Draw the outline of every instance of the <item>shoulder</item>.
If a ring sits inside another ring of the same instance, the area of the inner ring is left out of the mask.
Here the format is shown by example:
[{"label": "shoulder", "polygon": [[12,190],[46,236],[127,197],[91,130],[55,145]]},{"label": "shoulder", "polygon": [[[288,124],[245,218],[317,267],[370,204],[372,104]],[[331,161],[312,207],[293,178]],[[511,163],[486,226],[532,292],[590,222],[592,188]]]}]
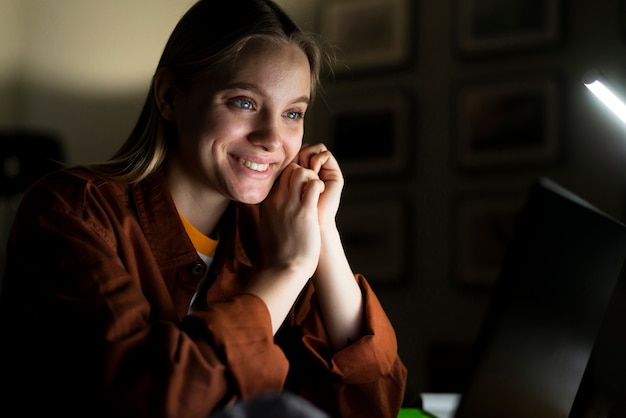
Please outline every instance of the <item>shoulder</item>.
[{"label": "shoulder", "polygon": [[116,182],[94,173],[84,168],[73,167],[61,169],[46,175],[35,182],[23,195],[20,206],[25,211],[61,211],[71,213],[80,213],[89,205],[98,205],[98,202],[110,204],[116,202],[126,205],[128,200],[128,185],[120,182]]}]

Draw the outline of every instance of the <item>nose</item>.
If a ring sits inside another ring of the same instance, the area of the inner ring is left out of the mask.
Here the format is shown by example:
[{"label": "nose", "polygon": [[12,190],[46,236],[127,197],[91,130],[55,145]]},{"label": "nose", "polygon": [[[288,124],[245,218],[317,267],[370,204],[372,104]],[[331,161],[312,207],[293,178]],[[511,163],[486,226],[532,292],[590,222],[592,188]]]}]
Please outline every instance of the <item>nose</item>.
[{"label": "nose", "polygon": [[260,114],[252,131],[249,136],[250,142],[254,144],[262,147],[269,151],[273,151],[281,146],[282,139],[279,122],[279,118],[273,116],[267,112],[266,113]]}]

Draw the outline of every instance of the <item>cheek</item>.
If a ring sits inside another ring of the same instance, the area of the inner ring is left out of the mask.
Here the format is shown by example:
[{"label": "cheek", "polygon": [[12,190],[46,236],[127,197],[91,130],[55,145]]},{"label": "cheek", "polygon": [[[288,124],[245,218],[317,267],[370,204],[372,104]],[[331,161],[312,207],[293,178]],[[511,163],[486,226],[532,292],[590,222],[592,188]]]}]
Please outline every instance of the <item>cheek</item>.
[{"label": "cheek", "polygon": [[302,135],[296,135],[293,140],[286,142],[284,146],[285,154],[285,166],[296,159],[302,147]]},{"label": "cheek", "polygon": [[301,148],[301,142],[295,143],[290,143],[283,146],[285,160],[282,163],[279,170],[276,175],[279,176],[282,172],[290,163],[295,162],[297,163],[297,157]]}]

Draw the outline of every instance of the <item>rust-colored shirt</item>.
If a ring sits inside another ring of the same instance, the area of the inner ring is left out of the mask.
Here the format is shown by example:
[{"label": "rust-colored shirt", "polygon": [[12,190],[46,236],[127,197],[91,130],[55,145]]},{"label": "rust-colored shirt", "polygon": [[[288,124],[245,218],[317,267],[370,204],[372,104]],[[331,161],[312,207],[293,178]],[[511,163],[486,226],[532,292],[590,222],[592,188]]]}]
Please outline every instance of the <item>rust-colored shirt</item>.
[{"label": "rust-colored shirt", "polygon": [[395,332],[373,291],[362,276],[356,275],[365,299],[366,335],[339,352],[331,352],[311,283],[306,287],[276,337],[272,335],[270,316],[265,304],[255,296],[240,292],[252,274],[258,246],[258,220],[256,206],[232,204],[219,225],[220,242],[208,275],[211,285],[206,296],[206,309],[189,315],[188,306],[200,280],[208,272],[185,231],[161,171],[134,186],[111,181],[82,170],[66,169],[41,180],[25,194],[16,216],[7,249],[7,267],[0,304],[0,384],[0,415],[16,401],[20,416],[55,415],[67,417],[207,417],[209,413],[235,400],[253,397],[268,391],[286,390],[302,395],[334,417],[397,417],[404,393],[407,371],[398,356]]}]

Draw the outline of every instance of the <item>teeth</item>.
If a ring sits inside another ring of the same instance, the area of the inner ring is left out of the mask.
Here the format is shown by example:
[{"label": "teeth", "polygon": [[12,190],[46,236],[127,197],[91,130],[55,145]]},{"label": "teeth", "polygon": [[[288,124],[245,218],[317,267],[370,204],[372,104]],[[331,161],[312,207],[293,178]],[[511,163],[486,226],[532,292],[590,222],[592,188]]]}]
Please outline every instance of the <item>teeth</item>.
[{"label": "teeth", "polygon": [[256,171],[263,172],[267,170],[269,166],[269,164],[260,164],[249,161],[242,158],[240,158],[239,161],[241,164],[250,169]]}]

